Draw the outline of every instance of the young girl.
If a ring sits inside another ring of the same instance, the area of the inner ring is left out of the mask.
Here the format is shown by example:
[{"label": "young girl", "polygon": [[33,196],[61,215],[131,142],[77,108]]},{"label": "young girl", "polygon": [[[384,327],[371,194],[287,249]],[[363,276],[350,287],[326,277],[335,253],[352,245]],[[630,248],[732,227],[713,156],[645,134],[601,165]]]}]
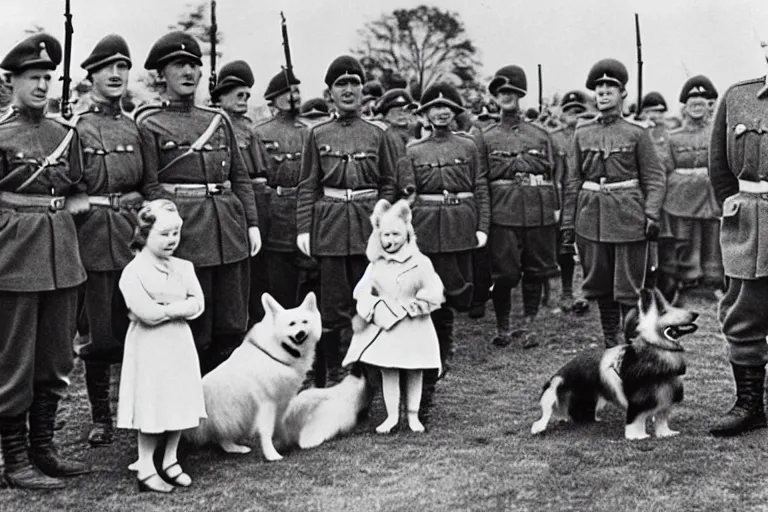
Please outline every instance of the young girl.
[{"label": "young girl", "polygon": [[375,431],[387,435],[399,422],[400,387],[399,382],[400,369],[407,370],[407,415],[409,428],[415,432],[424,432],[424,427],[418,417],[422,388],[422,374],[425,369],[441,369],[440,351],[436,332],[430,317],[431,312],[437,310],[444,301],[443,285],[430,260],[419,251],[416,242],[408,203],[402,199],[392,206],[385,200],[379,200],[372,215],[373,232],[368,241],[366,255],[370,262],[364,275],[354,289],[353,296],[357,302],[358,322],[364,327],[356,329],[344,365],[357,361],[381,367],[383,394],[388,417]]},{"label": "young girl", "polygon": [[[206,417],[198,358],[193,337],[187,322],[201,315],[204,308],[204,299],[192,263],[172,256],[179,243],[182,221],[174,204],[166,199],[151,202],[140,211],[132,245],[137,254],[124,270],[119,285],[129,311],[130,325],[126,339],[119,394],[117,427],[138,430],[138,461],[130,467],[138,472],[139,491],[171,492],[175,486],[189,486],[192,480],[183,470],[176,459],[181,430],[198,426],[200,419]],[[155,468],[153,455],[162,435],[166,435],[166,447],[161,467]]]}]

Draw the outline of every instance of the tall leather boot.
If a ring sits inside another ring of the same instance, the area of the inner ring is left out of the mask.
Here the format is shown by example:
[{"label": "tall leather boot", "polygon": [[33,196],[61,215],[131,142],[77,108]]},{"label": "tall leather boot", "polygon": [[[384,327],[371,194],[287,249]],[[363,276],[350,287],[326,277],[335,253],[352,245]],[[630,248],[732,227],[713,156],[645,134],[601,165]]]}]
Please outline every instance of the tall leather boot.
[{"label": "tall leather boot", "polygon": [[51,477],[65,477],[85,474],[91,472],[91,468],[85,464],[77,462],[65,460],[59,457],[53,441],[53,433],[58,403],[58,397],[44,393],[35,393],[29,415],[30,439],[30,451],[32,463],[36,465],[42,472]]},{"label": "tall leather boot", "polygon": [[621,309],[619,303],[614,300],[610,297],[602,297],[598,299],[599,314],[604,337],[605,348],[610,348],[616,346],[621,343],[620,331],[621,329]]},{"label": "tall leather boot", "polygon": [[326,348],[330,351],[330,355],[326,359],[328,362],[327,374],[328,378],[327,386],[332,386],[341,382],[349,373],[348,369],[342,368],[342,363],[351,343],[353,332],[351,326],[343,327],[337,331],[337,342],[334,347],[327,346]]},{"label": "tall leather boot", "polygon": [[42,472],[30,462],[28,453],[27,430],[27,421],[26,414],[20,416],[0,418],[0,444],[5,468],[3,478],[9,486],[15,488],[49,490],[65,488],[65,483],[59,479],[50,477]]},{"label": "tall leather boot", "polygon": [[343,358],[340,347],[340,339],[341,335],[340,330],[331,330],[323,333],[321,340],[324,354],[326,379],[325,387],[330,387],[337,383],[341,372],[341,363]]},{"label": "tall leather boot", "polygon": [[450,368],[450,364],[454,354],[454,311],[447,307],[443,307],[430,314],[437,334],[440,351],[440,356],[443,367],[443,371],[439,378],[441,378],[447,373]]},{"label": "tall leather boot", "polygon": [[722,437],[735,436],[756,429],[765,428],[767,424],[764,408],[764,383],[766,376],[765,366],[743,366],[732,363],[732,370],[736,386],[737,399],[735,404],[725,415],[720,418],[710,430],[711,435]]},{"label": "tall leather boot", "polygon": [[422,385],[422,392],[418,416],[419,419],[424,426],[428,425],[431,420],[434,401],[434,396],[437,380],[438,382],[438,372],[436,369],[424,370]]},{"label": "tall leather boot", "polygon": [[[497,332],[490,342],[495,346],[500,347],[508,346],[512,340],[509,335],[510,327],[511,299],[511,288],[500,283],[496,283],[491,293],[496,321]],[[437,329],[437,322],[435,326]]]},{"label": "tall leather boot", "polygon": [[110,364],[85,362],[85,374],[86,386],[91,407],[93,425],[88,435],[88,443],[95,447],[110,445],[114,439],[114,433],[110,399]]}]

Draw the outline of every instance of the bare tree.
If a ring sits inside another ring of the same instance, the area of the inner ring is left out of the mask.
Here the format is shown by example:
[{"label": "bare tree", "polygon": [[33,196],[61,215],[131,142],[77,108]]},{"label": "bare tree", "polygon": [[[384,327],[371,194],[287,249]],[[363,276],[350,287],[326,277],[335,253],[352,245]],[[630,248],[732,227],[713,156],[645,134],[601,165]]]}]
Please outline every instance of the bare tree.
[{"label": "bare tree", "polygon": [[457,13],[443,10],[433,6],[422,5],[412,9],[398,9],[366,25],[359,31],[360,45],[352,52],[360,58],[367,71],[379,78],[398,74],[410,82],[415,96],[419,96],[426,87],[438,81],[451,81],[461,88],[474,86],[477,81],[477,69],[480,65],[478,50],[467,34],[463,23]]},{"label": "bare tree", "polygon": [[[209,1],[196,4],[186,4],[189,10],[181,15],[178,20],[174,25],[169,25],[168,29],[172,31],[179,30],[188,33],[196,38],[203,43],[202,51],[204,55],[210,55],[212,37],[211,30],[210,5]],[[219,44],[223,42],[223,35],[218,29],[215,35],[215,40],[217,47],[217,56],[220,57]]]}]

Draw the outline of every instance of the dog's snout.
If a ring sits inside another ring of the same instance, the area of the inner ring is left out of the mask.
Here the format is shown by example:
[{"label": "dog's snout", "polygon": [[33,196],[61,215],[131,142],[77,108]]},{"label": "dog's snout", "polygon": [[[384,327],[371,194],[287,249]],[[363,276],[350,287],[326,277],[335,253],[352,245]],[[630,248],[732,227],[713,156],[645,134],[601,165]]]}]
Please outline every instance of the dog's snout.
[{"label": "dog's snout", "polygon": [[303,331],[298,331],[293,337],[296,344],[300,345],[304,343],[309,335],[304,331],[302,330]]}]

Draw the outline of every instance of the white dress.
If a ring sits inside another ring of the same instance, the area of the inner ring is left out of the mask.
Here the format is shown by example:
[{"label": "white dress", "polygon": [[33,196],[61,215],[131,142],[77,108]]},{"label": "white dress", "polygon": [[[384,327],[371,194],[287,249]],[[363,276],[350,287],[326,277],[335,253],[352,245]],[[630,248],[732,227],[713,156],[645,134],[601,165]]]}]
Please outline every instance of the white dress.
[{"label": "white dress", "polygon": [[[408,243],[397,253],[391,255],[384,253],[375,261],[370,263],[364,275],[356,286],[353,295],[357,303],[357,312],[366,323],[365,328],[354,333],[348,352],[343,362],[344,366],[358,361],[385,368],[412,369],[441,369],[440,350],[436,332],[429,313],[439,308],[444,301],[443,285],[429,258],[419,252],[414,243]],[[418,299],[424,310],[415,316],[408,306],[412,299]]]},{"label": "white dress", "polygon": [[[203,293],[190,261],[170,257],[167,268],[143,250],[124,269],[118,285],[125,299],[131,321],[126,338],[120,383],[117,422],[118,428],[137,429],[145,433],[157,433],[182,430],[198,426],[200,419],[206,416],[198,357],[192,333],[186,320],[191,320],[202,314],[204,307]],[[191,307],[195,312],[185,319],[162,321],[165,316],[161,303],[169,303],[184,300],[194,301]]]}]

